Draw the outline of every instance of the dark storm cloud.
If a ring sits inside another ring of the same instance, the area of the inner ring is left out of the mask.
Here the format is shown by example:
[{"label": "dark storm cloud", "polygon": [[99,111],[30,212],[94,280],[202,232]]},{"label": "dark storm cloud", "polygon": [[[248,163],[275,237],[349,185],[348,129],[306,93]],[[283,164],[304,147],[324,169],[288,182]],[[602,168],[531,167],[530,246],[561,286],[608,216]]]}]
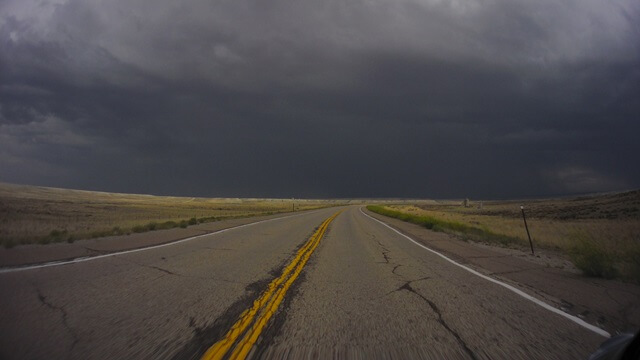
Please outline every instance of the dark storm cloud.
[{"label": "dark storm cloud", "polygon": [[640,146],[635,138],[640,128],[640,5],[633,1],[449,1],[431,0],[323,2],[195,1],[8,1],[0,4],[0,181],[119,191],[212,196],[337,197],[373,196],[438,197],[506,197],[625,189],[640,186],[640,170],[634,165]]}]

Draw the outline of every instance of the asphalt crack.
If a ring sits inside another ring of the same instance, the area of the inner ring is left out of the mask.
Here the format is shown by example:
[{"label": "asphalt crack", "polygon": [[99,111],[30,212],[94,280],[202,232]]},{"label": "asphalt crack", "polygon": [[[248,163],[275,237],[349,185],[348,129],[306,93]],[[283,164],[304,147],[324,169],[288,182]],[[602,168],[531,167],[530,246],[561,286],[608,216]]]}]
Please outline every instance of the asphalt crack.
[{"label": "asphalt crack", "polygon": [[[187,276],[180,274],[174,272],[154,265],[152,265],[141,263],[131,260],[125,258],[121,258],[122,260],[131,264],[146,268],[147,268],[162,272],[169,275],[184,277],[188,277]],[[161,259],[166,261],[166,258]]]},{"label": "asphalt crack", "polygon": [[386,264],[390,264],[390,258],[389,254],[390,250],[383,245],[380,241],[377,241],[379,245],[382,249],[382,254],[384,258],[384,262],[380,262]]},{"label": "asphalt crack", "polygon": [[389,256],[388,255],[388,251],[386,251],[382,253],[383,256],[386,264],[389,264],[390,262]]},{"label": "asphalt crack", "polygon": [[403,265],[399,264],[397,266],[396,264],[392,270],[392,273],[396,275],[400,276],[400,275],[396,273],[396,270]]},{"label": "asphalt crack", "polygon": [[179,276],[184,276],[173,272],[156,266],[150,265],[140,265],[142,266],[160,271],[170,275]]},{"label": "asphalt crack", "polygon": [[61,313],[62,322],[65,328],[72,338],[72,342],[68,351],[70,355],[76,345],[79,341],[79,338],[77,334],[71,327],[68,322],[68,315],[64,307],[65,306],[57,306],[52,303],[48,301],[46,296],[44,296],[38,287],[34,285],[37,293],[38,298],[41,304],[52,310]]},{"label": "asphalt crack", "polygon": [[[233,303],[216,319],[201,326],[196,326],[196,319],[190,316],[188,325],[192,329],[193,335],[173,357],[174,360],[197,359],[211,346],[221,339],[240,317],[242,313],[254,303],[273,280],[282,274],[286,266],[291,262],[292,258],[309,241],[307,240],[296,246],[290,257],[285,259],[278,265],[268,272],[269,276],[263,279],[250,284],[245,287],[245,294]],[[298,293],[300,285],[304,283],[306,269],[313,264],[311,257],[309,264],[304,267],[296,280],[285,294],[284,299],[278,308],[276,313],[261,334],[259,340],[254,345],[252,357],[259,358],[273,341],[273,339],[280,335],[280,331],[287,317],[287,312],[292,301]],[[310,239],[319,228],[318,226],[304,239]],[[326,230],[325,237],[329,236],[329,229]]]},{"label": "asphalt crack", "polygon": [[477,358],[474,353],[456,331],[451,328],[446,322],[443,317],[442,314],[436,304],[415,290],[411,285],[412,282],[429,279],[427,278],[429,277],[421,279],[408,281],[400,287],[392,292],[396,292],[404,290],[408,291],[420,297],[430,306],[433,311],[437,316],[437,320],[458,342],[463,349],[472,359],[476,360]]},{"label": "asphalt crack", "polygon": [[[411,283],[422,281],[430,279],[430,277],[425,277],[417,279],[406,281],[403,285],[398,288],[387,293],[387,295],[389,295],[396,292],[404,290],[408,290],[407,286],[408,287],[410,288]],[[412,287],[411,290],[413,290]]]},{"label": "asphalt crack", "polygon": [[[173,357],[173,360],[195,360],[200,358],[208,348],[221,339],[246,309],[250,308],[253,303],[265,290],[270,282],[277,277],[281,275],[285,267],[291,261],[291,257],[283,260],[281,263],[268,272],[268,277],[250,284],[245,287],[245,294],[233,303],[219,316],[216,319],[201,326],[196,326],[196,322],[193,317],[189,318],[189,327],[192,329],[193,335]],[[267,332],[272,328],[270,336],[275,336],[279,330],[284,319],[279,321],[276,314],[276,319],[268,325]],[[296,281],[290,290],[285,296],[284,305],[288,307],[288,298],[291,297],[291,291],[297,291]],[[307,243],[305,241],[297,246],[294,254]],[[274,328],[273,324],[274,322],[278,323]],[[262,346],[262,341],[256,345]],[[279,309],[279,315],[283,311]],[[318,229],[313,230],[312,234]]]},{"label": "asphalt crack", "polygon": [[206,246],[203,248],[211,250],[224,251],[235,251],[236,249],[227,248],[223,248],[213,247]]},{"label": "asphalt crack", "polygon": [[210,346],[223,337],[230,327],[236,322],[239,317],[258,297],[272,279],[263,279],[246,286],[244,295],[228,307],[223,314],[218,317],[211,323],[206,323],[200,326],[196,326],[196,320],[193,316],[188,319],[188,325],[192,332],[192,336],[173,357],[174,360],[194,360],[199,359]]},{"label": "asphalt crack", "polygon": [[[124,260],[130,263],[138,266],[151,269],[162,272],[169,275],[186,278],[206,280],[210,280],[220,282],[239,284],[243,284],[244,283],[232,280],[213,277],[207,277],[190,275],[178,273],[158,266],[140,263],[129,260]],[[167,259],[162,259],[165,260]]]}]

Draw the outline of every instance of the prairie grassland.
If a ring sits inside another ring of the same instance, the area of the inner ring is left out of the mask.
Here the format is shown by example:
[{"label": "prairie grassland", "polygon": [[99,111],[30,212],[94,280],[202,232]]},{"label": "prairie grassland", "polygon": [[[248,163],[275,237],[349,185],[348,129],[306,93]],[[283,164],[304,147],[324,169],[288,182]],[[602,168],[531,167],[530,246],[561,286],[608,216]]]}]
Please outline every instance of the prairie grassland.
[{"label": "prairie grassland", "polygon": [[[620,277],[640,280],[640,190],[622,193],[555,199],[509,201],[484,201],[480,209],[480,202],[472,202],[469,207],[464,207],[461,202],[444,202],[440,203],[391,205],[386,208],[417,217],[428,217],[443,222],[436,230],[457,233],[467,239],[490,242],[498,242],[504,245],[529,246],[519,205],[524,205],[530,231],[535,247],[556,250],[572,259],[576,266],[588,275],[608,277]],[[459,230],[445,224],[463,224]]]},{"label": "prairie grassland", "polygon": [[79,239],[146,231],[180,226],[184,227],[198,223],[234,218],[272,214],[293,211],[294,205],[296,211],[336,205],[336,202],[321,200],[262,199],[216,198],[195,198],[124,194],[74,190],[5,184],[0,184],[0,242],[6,247],[28,243],[44,243],[62,241],[73,241]]}]

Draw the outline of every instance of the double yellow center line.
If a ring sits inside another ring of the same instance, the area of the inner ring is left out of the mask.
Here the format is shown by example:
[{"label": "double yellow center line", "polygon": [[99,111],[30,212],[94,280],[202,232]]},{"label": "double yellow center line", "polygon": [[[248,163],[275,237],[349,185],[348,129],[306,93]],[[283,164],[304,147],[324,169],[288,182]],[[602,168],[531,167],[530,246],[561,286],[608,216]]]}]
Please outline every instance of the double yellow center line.
[{"label": "double yellow center line", "polygon": [[252,307],[244,311],[238,320],[228,331],[223,338],[208,349],[203,356],[201,360],[222,359],[231,349],[230,359],[245,359],[270,319],[274,315],[288,290],[299,275],[309,258],[319,243],[331,222],[339,215],[341,210],[324,221],[316,231],[298,252],[294,258],[284,269],[281,275],[272,281],[258,299],[254,301]]}]

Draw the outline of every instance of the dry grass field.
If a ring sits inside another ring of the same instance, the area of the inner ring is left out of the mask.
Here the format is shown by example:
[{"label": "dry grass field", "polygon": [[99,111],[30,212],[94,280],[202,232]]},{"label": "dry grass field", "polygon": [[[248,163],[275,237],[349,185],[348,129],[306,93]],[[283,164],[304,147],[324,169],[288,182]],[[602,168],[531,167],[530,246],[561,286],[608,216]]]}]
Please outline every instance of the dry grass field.
[{"label": "dry grass field", "polygon": [[231,218],[263,215],[286,212],[304,210],[335,205],[335,202],[322,200],[261,199],[195,198],[109,193],[6,184],[0,183],[0,242],[6,247],[29,243],[45,243],[122,234],[174,227],[185,227],[194,224]]},{"label": "dry grass field", "polygon": [[[464,238],[481,241],[497,242],[503,245],[528,247],[528,242],[519,205],[524,205],[530,231],[535,247],[556,250],[572,259],[574,263],[586,273],[595,276],[632,278],[640,280],[640,190],[622,193],[551,199],[508,201],[494,201],[470,202],[469,207],[464,207],[460,201],[449,201],[385,206],[387,208],[418,217],[426,217],[441,221],[443,225],[438,227],[443,231],[456,232]],[[455,230],[457,224],[461,224],[459,231]]]}]

